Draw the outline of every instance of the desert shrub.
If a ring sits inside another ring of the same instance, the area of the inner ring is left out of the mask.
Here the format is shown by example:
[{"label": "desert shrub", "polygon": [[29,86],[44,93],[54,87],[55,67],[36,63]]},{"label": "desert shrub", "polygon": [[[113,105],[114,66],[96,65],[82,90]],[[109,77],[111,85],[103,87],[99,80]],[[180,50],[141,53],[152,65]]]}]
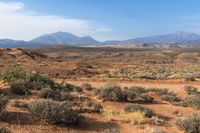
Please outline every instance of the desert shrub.
[{"label": "desert shrub", "polygon": [[61,99],[61,95],[60,92],[52,90],[53,89],[47,88],[45,88],[41,90],[40,91],[38,94],[39,97],[44,98],[50,99],[57,100]]},{"label": "desert shrub", "polygon": [[176,124],[179,129],[180,127],[180,129],[185,131],[187,133],[199,133],[200,131],[200,115],[196,114],[192,114],[190,115],[185,117],[179,118],[176,120]]},{"label": "desert shrub", "polygon": [[61,96],[60,100],[63,101],[73,101],[75,98],[71,95],[66,93],[62,93]]},{"label": "desert shrub", "polygon": [[120,87],[116,85],[106,84],[108,85],[106,85],[100,89],[98,91],[96,94],[99,98],[103,98],[104,100],[117,101],[123,101],[124,99],[124,95]]},{"label": "desert shrub", "polygon": [[93,95],[98,96],[100,95],[101,91],[101,89],[95,89],[92,91]]},{"label": "desert shrub", "polygon": [[9,100],[7,96],[2,96],[4,95],[0,96],[0,119],[2,119],[6,113],[6,108],[8,101]]},{"label": "desert shrub", "polygon": [[87,104],[88,110],[89,112],[100,113],[103,108],[104,107],[100,104],[98,104],[92,101],[89,101]]},{"label": "desert shrub", "polygon": [[6,128],[2,127],[0,127],[0,133],[11,133],[11,131]]},{"label": "desert shrub", "polygon": [[57,88],[62,91],[65,92],[79,92],[79,93],[83,92],[82,88],[68,83],[64,83],[57,85]]},{"label": "desert shrub", "polygon": [[33,83],[35,87],[35,88],[39,89],[46,88],[52,88],[54,85],[54,81],[49,78],[48,76],[42,75],[38,73],[34,74],[31,74],[29,78],[29,81]]},{"label": "desert shrub", "polygon": [[57,102],[50,100],[38,100],[40,101],[36,101],[30,104],[29,109],[30,112],[34,120],[40,121],[42,120],[47,122],[51,124],[74,124],[78,122],[80,118],[79,114],[74,110],[72,105],[64,102]]},{"label": "desert shrub", "polygon": [[82,88],[85,90],[91,91],[92,89],[93,91],[93,86],[92,88],[91,84],[87,83],[83,83],[85,84],[82,84]]},{"label": "desert shrub", "polygon": [[133,89],[135,88],[129,88],[131,89],[126,89],[124,92],[126,100],[126,101],[131,102],[139,102],[152,103],[154,100],[155,99],[146,93],[148,91],[143,88],[139,88]]},{"label": "desert shrub", "polygon": [[173,113],[172,114],[176,116],[181,112],[179,110],[175,110],[171,112]]},{"label": "desert shrub", "polygon": [[129,104],[124,107],[124,111],[128,113],[135,112],[139,112],[137,111],[142,112],[144,113],[146,117],[152,117],[155,113],[154,114],[153,110],[147,108],[141,105],[137,104]]},{"label": "desert shrub", "polygon": [[22,101],[14,100],[13,100],[12,104],[14,107],[27,109],[28,108],[28,104]]},{"label": "desert shrub", "polygon": [[142,87],[133,86],[133,87],[128,88],[127,90],[131,91],[131,92],[139,95],[140,94],[149,92],[148,91],[148,90]]},{"label": "desert shrub", "polygon": [[17,80],[22,79],[26,79],[27,77],[26,71],[25,73],[22,68],[16,67],[12,67],[8,69],[0,75],[0,79],[5,80],[3,81],[9,82],[9,83],[14,81]]},{"label": "desert shrub", "polygon": [[151,96],[147,94],[142,94],[140,95],[138,100],[141,102],[146,103],[152,103],[154,100],[155,99]]},{"label": "desert shrub", "polygon": [[191,76],[187,76],[186,78],[185,76],[185,81],[195,81],[196,80],[195,77]]},{"label": "desert shrub", "polygon": [[191,107],[195,109],[200,109],[200,94],[196,95],[190,95],[185,98],[183,102],[183,104],[189,107]]},{"label": "desert shrub", "polygon": [[154,92],[158,95],[162,95],[169,94],[169,90],[168,89],[156,88],[152,88],[154,89],[150,89],[150,91]]},{"label": "desert shrub", "polygon": [[118,128],[112,128],[110,129],[106,129],[105,128],[104,133],[120,133],[120,129]]},{"label": "desert shrub", "polygon": [[15,94],[22,95],[27,95],[31,94],[31,90],[33,89],[33,84],[27,81],[21,80],[17,80],[13,82],[10,84],[10,86],[11,92]]},{"label": "desert shrub", "polygon": [[199,93],[198,90],[199,89],[191,86],[187,86],[184,88],[186,92],[188,95],[195,94]]},{"label": "desert shrub", "polygon": [[166,95],[162,95],[161,98],[160,96],[161,100],[166,101],[171,103],[175,102],[179,102],[180,100],[176,95],[172,94],[164,94]]}]

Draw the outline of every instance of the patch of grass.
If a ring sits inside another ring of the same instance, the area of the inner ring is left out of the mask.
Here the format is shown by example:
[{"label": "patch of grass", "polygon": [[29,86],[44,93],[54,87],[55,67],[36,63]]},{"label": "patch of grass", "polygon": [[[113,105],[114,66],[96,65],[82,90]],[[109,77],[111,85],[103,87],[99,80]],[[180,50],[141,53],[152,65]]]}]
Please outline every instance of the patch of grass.
[{"label": "patch of grass", "polygon": [[185,117],[179,118],[176,120],[176,124],[179,129],[183,130],[187,133],[199,133],[200,131],[200,115],[196,114],[192,114],[190,115]]},{"label": "patch of grass", "polygon": [[73,124],[77,123],[80,119],[80,116],[77,111],[74,110],[72,105],[65,102],[64,103],[60,102],[56,102],[51,100],[38,100],[40,101],[35,101],[29,105],[29,110],[34,120],[41,121],[45,121],[51,124]]},{"label": "patch of grass", "polygon": [[130,113],[135,112],[139,112],[137,111],[142,112],[144,113],[146,117],[152,117],[155,113],[154,114],[153,110],[147,108],[141,105],[137,104],[129,104],[124,107],[124,111]]},{"label": "patch of grass", "polygon": [[22,95],[30,95],[31,93],[32,88],[33,90],[33,84],[30,82],[23,80],[17,80],[13,82],[10,84],[10,86],[11,92],[15,94]]}]

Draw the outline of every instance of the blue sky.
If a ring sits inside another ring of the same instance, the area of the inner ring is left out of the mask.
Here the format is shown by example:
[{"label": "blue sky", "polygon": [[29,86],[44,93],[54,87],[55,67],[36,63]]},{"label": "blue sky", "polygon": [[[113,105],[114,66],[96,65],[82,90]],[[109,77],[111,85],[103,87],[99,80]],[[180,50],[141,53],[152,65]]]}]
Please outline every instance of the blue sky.
[{"label": "blue sky", "polygon": [[[62,31],[71,32],[79,36],[90,35],[99,40],[120,40],[144,36],[147,36],[170,33],[178,31],[184,31],[198,33],[200,34],[200,0],[0,0],[0,18],[5,18],[4,22],[0,21],[0,38],[9,38],[29,40],[39,35],[62,30]],[[5,7],[10,7],[7,9],[3,8]],[[12,21],[12,23],[7,21]]]}]

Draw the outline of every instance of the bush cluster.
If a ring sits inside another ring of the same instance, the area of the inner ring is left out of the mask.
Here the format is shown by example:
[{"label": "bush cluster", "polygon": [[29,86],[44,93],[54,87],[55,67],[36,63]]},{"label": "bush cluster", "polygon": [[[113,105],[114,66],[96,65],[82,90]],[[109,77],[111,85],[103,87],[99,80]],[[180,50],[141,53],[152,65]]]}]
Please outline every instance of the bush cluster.
[{"label": "bush cluster", "polygon": [[187,86],[184,88],[186,92],[188,95],[197,94],[199,93],[198,90],[199,89],[191,86]]},{"label": "bush cluster", "polygon": [[48,88],[53,88],[54,86],[54,81],[52,80],[48,77],[44,75],[42,75],[38,73],[34,74],[31,74],[29,78],[29,82],[33,83],[35,88],[37,89]]},{"label": "bush cluster", "polygon": [[200,94],[196,94],[198,95],[188,95],[183,101],[183,105],[186,106],[191,107],[195,109],[200,109]]},{"label": "bush cluster", "polygon": [[95,96],[96,94],[99,98],[103,98],[104,100],[117,101],[123,101],[124,99],[124,95],[120,87],[116,85],[112,84],[108,84],[103,87],[97,90],[95,90]]},{"label": "bush cluster", "polygon": [[10,85],[11,92],[15,94],[22,95],[30,95],[31,93],[32,88],[33,90],[33,84],[30,82],[22,80],[15,80],[17,81],[13,81]]},{"label": "bush cluster", "polygon": [[103,87],[99,89],[95,89],[94,91],[94,95],[98,96],[99,98],[103,98],[104,100],[117,101],[122,101],[133,102],[137,102],[152,103],[154,100],[155,99],[146,93],[149,91],[141,87],[134,87],[128,88],[123,91],[122,90],[119,86],[111,84],[108,84]]},{"label": "bush cluster", "polygon": [[181,99],[177,97],[175,93],[170,91],[167,89],[157,88],[153,88],[155,89],[151,89],[148,91],[154,92],[159,96],[161,100],[169,102],[174,104],[175,103],[182,101],[181,100]]},{"label": "bush cluster", "polygon": [[50,100],[38,100],[40,101],[35,101],[29,105],[29,110],[34,120],[39,121],[45,121],[51,124],[73,124],[77,123],[80,119],[80,116],[76,110],[74,110],[72,105],[65,102],[58,102]]},{"label": "bush cluster", "polygon": [[176,123],[177,127],[181,129],[182,130],[183,130],[187,133],[199,133],[200,131],[200,115],[196,114],[192,114],[190,115],[185,117],[179,118],[177,119]]},{"label": "bush cluster", "polygon": [[61,99],[61,93],[57,91],[52,90],[54,89],[49,88],[45,88],[41,90],[40,91],[38,94],[39,97],[49,99],[57,100]]},{"label": "bush cluster", "polygon": [[131,87],[133,88],[129,88],[124,91],[125,96],[125,100],[128,102],[137,102],[152,103],[154,100],[155,99],[146,93],[149,92],[145,89],[141,87],[133,87],[135,88]]},{"label": "bush cluster", "polygon": [[24,81],[27,77],[26,71],[25,73],[24,70],[22,68],[16,67],[12,67],[6,70],[6,71],[1,74],[0,75],[0,79],[1,79],[9,83],[15,81],[15,80],[24,79]]},{"label": "bush cluster", "polygon": [[75,92],[82,93],[83,92],[82,88],[68,83],[63,83],[59,84],[56,84],[55,87],[57,89],[64,92]]}]

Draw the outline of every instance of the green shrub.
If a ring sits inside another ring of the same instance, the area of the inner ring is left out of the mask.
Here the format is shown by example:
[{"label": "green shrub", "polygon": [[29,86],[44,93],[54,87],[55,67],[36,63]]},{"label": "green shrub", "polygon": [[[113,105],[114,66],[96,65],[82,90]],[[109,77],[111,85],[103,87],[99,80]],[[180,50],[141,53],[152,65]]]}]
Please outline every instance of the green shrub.
[{"label": "green shrub", "polygon": [[61,96],[60,100],[63,101],[73,101],[75,98],[71,95],[66,93],[62,93]]},{"label": "green shrub", "polygon": [[6,108],[8,103],[9,98],[6,96],[0,96],[0,118],[1,120],[4,116],[6,112]]},{"label": "green shrub", "polygon": [[97,91],[99,92],[97,93],[96,93],[99,98],[103,98],[104,100],[117,101],[123,101],[124,99],[124,95],[120,87],[115,85],[106,85]]},{"label": "green shrub", "polygon": [[196,95],[190,95],[185,98],[183,102],[184,104],[185,105],[189,107],[191,107],[195,109],[200,109],[200,94]]},{"label": "green shrub", "polygon": [[129,88],[131,89],[126,89],[124,92],[126,100],[126,101],[131,102],[137,102],[152,103],[154,100],[155,99],[146,93],[147,91],[143,88],[139,88],[133,89],[135,88]]},{"label": "green shrub", "polygon": [[64,92],[79,92],[79,93],[83,92],[82,88],[68,83],[64,83],[60,84],[57,84],[57,87],[56,88]]},{"label": "green shrub", "polygon": [[124,111],[129,113],[133,112],[137,112],[138,111],[144,113],[146,117],[152,117],[155,113],[154,114],[153,110],[147,108],[141,105],[137,104],[129,104],[124,107]]},{"label": "green shrub", "polygon": [[192,114],[190,115],[185,117],[179,118],[177,119],[176,123],[177,127],[181,129],[182,130],[183,130],[187,133],[199,133],[200,131],[200,115],[196,114]]},{"label": "green shrub", "polygon": [[57,102],[49,100],[38,100],[40,101],[36,101],[30,104],[29,109],[30,112],[34,120],[40,121],[42,120],[47,122],[51,124],[74,124],[78,122],[80,118],[79,114],[74,110],[72,105],[70,104]]},{"label": "green shrub", "polygon": [[46,88],[52,88],[54,85],[54,81],[52,80],[48,77],[44,75],[42,75],[38,73],[34,74],[31,74],[29,78],[29,81],[33,83],[35,87],[35,88],[39,89]]},{"label": "green shrub", "polygon": [[169,94],[170,93],[168,89],[156,88],[152,88],[154,89],[150,89],[150,91],[154,92],[158,95],[162,95]]},{"label": "green shrub", "polygon": [[181,100],[174,94],[164,94],[166,95],[162,95],[161,98],[160,96],[161,100],[166,101],[171,103],[175,102],[179,102]]},{"label": "green shrub", "polygon": [[89,91],[93,90],[93,86],[92,88],[91,84],[87,83],[84,83],[82,86],[83,89]]},{"label": "green shrub", "polygon": [[139,102],[148,103],[152,103],[154,100],[154,98],[148,94],[141,94],[139,97]]},{"label": "green shrub", "polygon": [[60,92],[52,90],[53,89],[47,88],[45,88],[41,90],[40,91],[38,94],[39,97],[48,99],[59,100],[62,98]]},{"label": "green shrub", "polygon": [[199,89],[191,86],[187,86],[184,88],[186,92],[188,95],[195,94],[199,93],[198,90]]},{"label": "green shrub", "polygon": [[148,90],[142,87],[141,87],[134,86],[129,88],[126,90],[132,91],[130,92],[138,95],[143,93],[147,93],[148,91]]},{"label": "green shrub", "polygon": [[22,95],[27,95],[31,94],[31,90],[33,89],[33,84],[27,81],[21,80],[17,80],[13,82],[12,82],[10,86],[11,92],[15,94]]},{"label": "green shrub", "polygon": [[25,79],[27,78],[27,75],[25,71],[22,70],[24,69],[17,67],[12,67],[8,69],[0,75],[0,78],[5,81],[10,83],[11,82],[16,81],[14,80]]}]

